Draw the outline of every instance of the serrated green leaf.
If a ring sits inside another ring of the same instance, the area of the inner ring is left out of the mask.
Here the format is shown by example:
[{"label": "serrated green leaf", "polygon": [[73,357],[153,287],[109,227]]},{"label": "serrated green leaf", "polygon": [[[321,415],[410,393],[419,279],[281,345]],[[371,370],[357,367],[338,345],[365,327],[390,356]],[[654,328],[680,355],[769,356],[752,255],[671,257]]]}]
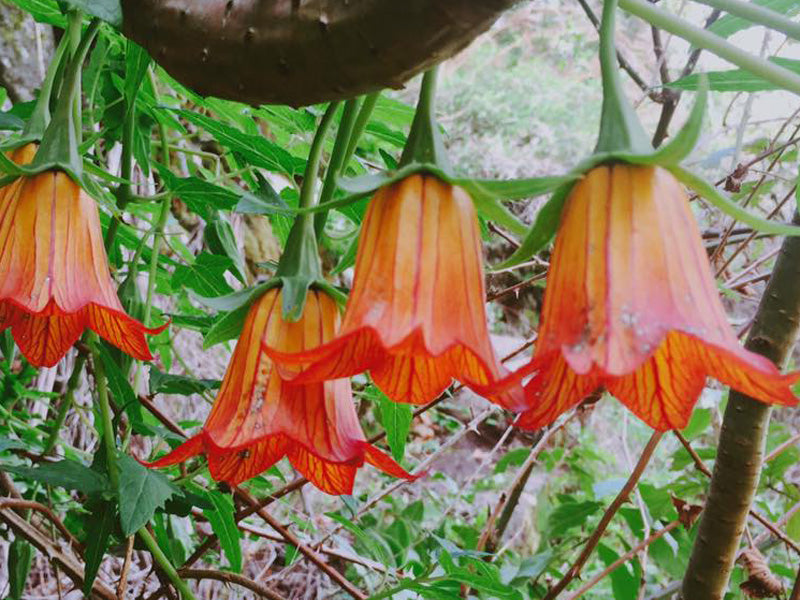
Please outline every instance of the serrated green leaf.
[{"label": "serrated green leaf", "polygon": [[298,159],[282,148],[263,136],[246,134],[231,126],[216,120],[210,117],[186,110],[177,110],[178,114],[197,126],[202,128],[216,139],[220,144],[242,156],[250,165],[263,168],[273,172],[282,173],[290,177],[303,172],[305,165],[305,161]]},{"label": "serrated green leaf", "polygon": [[184,395],[200,394],[218,389],[222,383],[218,380],[202,379],[198,379],[185,376],[164,373],[160,371],[152,365],[149,372],[149,391],[150,395],[161,394]]},{"label": "serrated green leaf", "polygon": [[602,505],[598,502],[588,501],[582,502],[567,502],[557,505],[548,517],[548,535],[555,537],[559,537],[566,533],[571,529],[584,526],[589,517],[595,514],[601,509]]},{"label": "serrated green leaf", "polygon": [[45,484],[79,491],[87,495],[99,493],[108,489],[108,481],[106,477],[73,460],[66,459],[56,462],[44,462],[35,467],[0,465],[1,470]]},{"label": "serrated green leaf", "polygon": [[210,491],[207,496],[214,508],[204,510],[204,514],[211,525],[212,529],[219,539],[222,550],[227,558],[231,569],[235,572],[240,573],[242,568],[242,557],[240,543],[241,535],[234,518],[235,510],[231,496],[217,491]]},{"label": "serrated green leaf", "polygon": [[413,416],[413,411],[411,405],[394,402],[390,399],[377,388],[373,386],[374,391],[371,395],[378,403],[382,425],[386,431],[388,444],[394,459],[399,462],[403,459],[405,447]]},{"label": "serrated green leaf", "polygon": [[206,350],[215,345],[238,337],[241,331],[250,308],[250,304],[246,304],[226,314],[221,318],[210,328],[203,341],[203,348]]},{"label": "serrated green leaf", "polygon": [[234,267],[230,258],[204,252],[197,256],[194,264],[190,266],[184,265],[176,266],[171,282],[174,289],[185,287],[194,291],[200,296],[209,297],[225,296],[234,291],[224,278],[225,272]]},{"label": "serrated green leaf", "polygon": [[128,455],[120,454],[118,458],[119,474],[119,499],[120,521],[124,535],[128,536],[133,534],[150,521],[156,510],[164,506],[165,501],[172,497],[176,490],[163,474],[145,467]]},{"label": "serrated green leaf", "polygon": [[14,600],[21,600],[24,592],[26,583],[33,559],[34,551],[32,546],[25,539],[17,538],[10,544],[7,560],[9,591],[9,599]]},{"label": "serrated green leaf", "polygon": [[136,432],[145,435],[151,435],[152,431],[145,425],[140,403],[130,383],[111,354],[106,344],[101,342],[96,346],[104,367],[108,381],[109,391],[119,407],[124,410]]}]

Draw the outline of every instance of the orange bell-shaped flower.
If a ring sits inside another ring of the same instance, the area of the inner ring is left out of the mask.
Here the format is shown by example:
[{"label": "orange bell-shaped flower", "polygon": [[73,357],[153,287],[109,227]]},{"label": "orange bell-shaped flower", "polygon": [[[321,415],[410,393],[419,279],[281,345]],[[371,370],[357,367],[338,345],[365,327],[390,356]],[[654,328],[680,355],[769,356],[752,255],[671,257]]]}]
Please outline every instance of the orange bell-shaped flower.
[{"label": "orange bell-shaped flower", "polygon": [[[269,349],[287,378],[291,375],[291,365],[304,365],[303,371],[294,381],[303,382],[350,376],[368,369],[375,384],[393,401],[421,404],[431,401],[445,390],[455,378],[482,394],[506,374],[493,352],[486,321],[483,262],[478,222],[472,201],[462,189],[448,184],[429,174],[417,174],[378,191],[368,206],[359,243],[353,284],[341,328],[335,340],[320,347],[292,354]],[[522,388],[518,387],[489,399],[512,409],[523,401]]]},{"label": "orange bell-shaped flower", "polygon": [[534,360],[511,379],[535,373],[526,386],[529,407],[520,417],[518,425],[534,429],[548,424],[602,386],[657,431],[685,427],[708,375],[762,402],[789,405],[798,403],[790,388],[799,374],[783,376],[770,360],[742,348],[728,323],[686,194],[677,180],[664,168],[616,164],[594,168],[575,186],[566,202],[552,257]]},{"label": "orange bell-shaped flower", "polygon": [[331,339],[339,322],[339,313],[335,302],[323,292],[309,291],[302,318],[296,322],[284,321],[282,314],[281,290],[273,288],[252,304],[213,408],[201,432],[164,457],[148,466],[159,467],[175,464],[202,452],[207,454],[211,476],[216,480],[236,485],[261,473],[286,456],[294,467],[322,491],[332,494],[350,494],[357,469],[366,461],[392,476],[412,479],[398,464],[366,441],[357,418],[349,379],[340,379],[304,385],[289,384],[282,379],[264,349],[265,344],[278,349],[314,347]]},{"label": "orange bell-shaped flower", "polygon": [[[47,171],[28,177],[20,177],[0,191],[0,331],[9,327],[18,347],[32,365],[53,367],[88,327],[107,341],[137,359],[152,360],[144,335],[158,333],[162,329],[149,329],[126,314],[117,295],[108,267],[96,204],[65,172]],[[29,164],[36,152],[36,144],[29,144],[14,151],[10,158],[19,164]]]}]

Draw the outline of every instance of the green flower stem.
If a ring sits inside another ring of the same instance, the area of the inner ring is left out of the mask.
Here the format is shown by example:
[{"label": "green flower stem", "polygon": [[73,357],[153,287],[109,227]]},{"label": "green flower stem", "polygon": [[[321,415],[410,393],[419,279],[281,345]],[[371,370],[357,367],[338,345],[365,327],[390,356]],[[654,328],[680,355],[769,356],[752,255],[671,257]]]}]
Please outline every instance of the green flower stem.
[{"label": "green flower stem", "polygon": [[325,138],[333,122],[335,114],[341,103],[340,101],[330,103],[318,127],[313,140],[304,174],[303,184],[301,190],[299,204],[299,208],[312,208],[316,206],[318,202],[318,198],[316,194],[316,183],[319,173],[322,154]]},{"label": "green flower stem", "polygon": [[116,436],[113,425],[105,367],[96,345],[100,343],[98,336],[92,332],[88,337],[92,350],[93,364],[98,406],[101,417],[101,432],[106,453],[107,468],[112,489],[117,490],[119,485],[119,473],[117,461]]},{"label": "green flower stem", "polygon": [[418,103],[415,115],[407,141],[400,160],[400,167],[413,163],[437,165],[442,170],[449,174],[451,169],[446,157],[444,146],[435,117],[435,96],[438,77],[438,66],[432,68],[424,74]]},{"label": "green flower stem", "polygon": [[80,379],[86,360],[86,355],[83,353],[79,353],[76,358],[72,372],[67,384],[65,393],[56,416],[56,420],[45,444],[43,455],[46,456],[52,452],[56,445],[60,431],[65,421],[68,412],[74,401],[74,394]]},{"label": "green flower stem", "polygon": [[763,25],[780,32],[795,40],[800,40],[800,24],[787,18],[776,11],[763,7],[753,2],[743,2],[739,0],[696,0],[702,3],[752,22]]},{"label": "green flower stem", "polygon": [[147,529],[143,527],[137,533],[141,540],[146,545],[154,560],[178,590],[183,600],[195,600],[195,597],[189,588],[187,583],[181,578],[169,560],[158,545],[156,541]]},{"label": "green flower stem", "polygon": [[[109,400],[106,375],[103,363],[95,347],[99,340],[96,334],[92,333],[90,339],[92,347],[93,363],[98,403],[101,415],[101,430],[106,454],[108,474],[113,490],[117,491],[119,487],[119,469],[117,461],[117,450]],[[179,591],[184,600],[196,600],[186,582],[182,580],[147,529],[143,527],[137,533],[152,555],[155,561]]]},{"label": "green flower stem", "polygon": [[769,61],[752,55],[742,50],[721,37],[708,31],[690,24],[683,20],[657,7],[646,0],[619,0],[620,7],[659,28],[674,34],[688,41],[697,47],[709,50],[724,59],[747,71],[751,72],[780,87],[800,95],[800,76]]},{"label": "green flower stem", "polygon": [[45,170],[56,167],[64,169],[74,178],[79,180],[82,173],[82,160],[78,151],[81,141],[81,132],[80,113],[76,109],[76,101],[79,105],[81,89],[81,72],[84,60],[100,27],[100,19],[93,19],[83,36],[69,63],[65,73],[58,103],[51,121],[43,133],[40,146],[29,168]]},{"label": "green flower stem", "polygon": [[360,139],[364,132],[380,96],[382,92],[375,92],[365,97],[360,109],[352,131],[344,159],[344,167],[348,166],[355,153]]},{"label": "green flower stem", "polygon": [[141,81],[137,83],[133,95],[126,102],[122,133],[122,148],[120,170],[120,178],[124,181],[117,187],[117,206],[120,212],[120,216],[112,218],[107,231],[105,241],[106,252],[110,252],[120,225],[121,215],[133,197],[132,190],[133,160],[134,141],[136,122],[136,101]]},{"label": "green flower stem", "polygon": [[[347,101],[341,118],[322,189],[320,193],[318,204],[324,204],[332,199],[337,188],[337,180],[344,168],[347,150],[354,128],[355,122],[359,112],[360,98],[355,98]],[[322,235],[329,211],[320,211],[315,218],[315,227],[317,238]]]},{"label": "green flower stem", "polygon": [[625,94],[619,71],[615,42],[615,20],[617,8],[617,0],[604,0],[600,31],[600,47],[599,51],[603,86],[603,99],[600,128],[595,153],[623,151],[638,154],[650,154],[653,150],[652,146]]},{"label": "green flower stem", "polygon": [[39,93],[33,112],[24,129],[21,136],[25,140],[40,139],[51,119],[50,106],[53,90],[57,75],[62,67],[68,44],[70,39],[69,35],[64,35],[54,54]]}]

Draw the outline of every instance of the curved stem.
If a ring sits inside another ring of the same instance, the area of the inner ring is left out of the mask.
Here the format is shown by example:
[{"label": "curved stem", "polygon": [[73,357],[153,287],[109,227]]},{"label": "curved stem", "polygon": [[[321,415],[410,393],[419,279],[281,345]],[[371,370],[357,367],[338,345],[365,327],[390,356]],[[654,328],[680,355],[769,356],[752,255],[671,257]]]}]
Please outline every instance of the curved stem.
[{"label": "curved stem", "polygon": [[658,27],[685,39],[695,46],[709,50],[722,58],[780,87],[800,95],[800,76],[769,61],[752,55],[740,49],[723,38],[704,29],[695,26],[659,8],[646,0],[619,0],[620,7]]},{"label": "curved stem", "polygon": [[[722,426],[708,496],[687,570],[682,583],[682,597],[686,599],[700,598],[718,600],[725,594],[746,521],[759,482],[771,407],[737,392],[731,391]],[[793,348],[800,322],[800,237],[785,237],[772,274],[759,306],[745,348],[768,358],[781,366]],[[796,214],[793,222],[800,225],[800,217]]]},{"label": "curved stem", "polygon": [[652,146],[624,92],[619,70],[615,41],[615,20],[617,9],[617,0],[604,0],[600,30],[600,47],[599,51],[603,88],[603,100],[599,134],[595,152],[604,152],[625,151],[634,153],[645,154],[652,152]]},{"label": "curved stem", "polygon": [[180,593],[183,600],[196,600],[188,585],[179,575],[148,530],[144,527],[136,533],[145,544],[156,562]]},{"label": "curved stem", "polygon": [[368,123],[374,109],[382,92],[375,92],[365,97],[360,109],[355,123],[353,128],[345,155],[344,162],[345,167],[349,164],[357,148],[360,139]]},{"label": "curved stem", "polygon": [[320,167],[322,153],[324,145],[324,140],[333,122],[335,114],[341,103],[339,101],[330,103],[318,127],[313,140],[304,174],[303,184],[301,190],[299,204],[299,208],[312,208],[317,205],[319,199],[316,195],[315,190]]},{"label": "curved stem", "polygon": [[89,337],[92,348],[94,375],[97,394],[97,400],[101,416],[101,433],[106,454],[107,468],[112,489],[117,491],[119,482],[119,472],[117,462],[116,435],[114,430],[108,392],[108,387],[104,363],[96,347],[99,342],[97,334],[91,333]]},{"label": "curved stem", "polygon": [[409,135],[400,160],[399,166],[404,166],[412,163],[431,164],[439,166],[444,171],[448,173],[451,169],[444,150],[444,146],[435,117],[435,97],[438,78],[438,66],[435,66],[424,74],[416,111]]},{"label": "curved stem", "polygon": [[[359,110],[360,98],[355,98],[347,101],[342,115],[319,199],[318,204],[324,204],[332,199],[337,187],[337,180],[346,164],[347,151]],[[318,238],[322,234],[327,219],[328,211],[322,211],[315,216],[315,230]]]}]

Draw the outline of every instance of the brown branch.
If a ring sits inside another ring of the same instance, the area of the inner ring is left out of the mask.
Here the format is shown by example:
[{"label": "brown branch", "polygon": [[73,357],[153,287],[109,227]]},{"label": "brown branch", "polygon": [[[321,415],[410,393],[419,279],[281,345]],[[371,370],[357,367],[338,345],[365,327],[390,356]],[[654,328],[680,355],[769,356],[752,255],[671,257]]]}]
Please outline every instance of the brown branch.
[{"label": "brown branch", "polygon": [[[363,593],[341,574],[325,561],[319,555],[279,522],[268,511],[258,507],[257,513],[265,522],[282,536],[286,542],[292,545],[345,591],[356,600],[366,600],[367,596]],[[247,501],[254,508],[260,503],[245,490],[237,486],[236,490],[238,495]]]},{"label": "brown branch", "polygon": [[764,462],[770,462],[789,448],[795,445],[800,439],[800,432],[791,437],[783,443],[778,446],[765,456]]},{"label": "brown branch", "polygon": [[267,598],[271,600],[285,600],[283,597],[269,588],[258,583],[253,580],[241,575],[235,573],[206,569],[179,569],[178,574],[185,579],[194,579],[198,580],[207,579],[215,580],[230,584],[235,584],[248,589],[262,598]]},{"label": "brown branch", "polygon": [[567,598],[567,600],[576,600],[579,598],[603,579],[658,539],[659,539],[680,525],[680,520],[675,520],[653,534],[619,558],[590,580],[576,592]]},{"label": "brown branch", "polygon": [[134,545],[134,536],[129,536],[126,543],[126,547],[125,556],[118,583],[116,591],[118,598],[124,599],[127,587],[128,576],[132,560],[132,556]]},{"label": "brown branch", "polygon": [[547,278],[547,272],[537,274],[527,279],[498,292],[487,295],[486,302],[492,302],[517,291],[533,283]]},{"label": "brown branch", "polygon": [[32,510],[41,514],[51,522],[66,539],[71,547],[82,553],[83,545],[78,541],[49,507],[34,501],[20,499],[2,498],[0,501],[0,510],[7,508],[17,511],[24,510]]},{"label": "brown branch", "polygon": [[651,436],[631,474],[622,489],[607,509],[593,533],[584,545],[583,549],[576,561],[559,582],[549,590],[543,600],[554,600],[575,577],[579,576],[582,568],[597,545],[614,516],[636,486],[644,470],[649,462],[658,443],[663,436],[663,432],[655,431]]},{"label": "brown branch", "polygon": [[[52,562],[58,565],[61,570],[71,579],[78,588],[82,588],[84,581],[84,569],[78,560],[66,554],[40,531],[8,507],[8,509],[0,509],[0,519],[8,525],[16,534],[30,543]],[[94,596],[103,600],[117,600],[116,594],[100,580],[96,578],[93,583],[92,592]]]}]

